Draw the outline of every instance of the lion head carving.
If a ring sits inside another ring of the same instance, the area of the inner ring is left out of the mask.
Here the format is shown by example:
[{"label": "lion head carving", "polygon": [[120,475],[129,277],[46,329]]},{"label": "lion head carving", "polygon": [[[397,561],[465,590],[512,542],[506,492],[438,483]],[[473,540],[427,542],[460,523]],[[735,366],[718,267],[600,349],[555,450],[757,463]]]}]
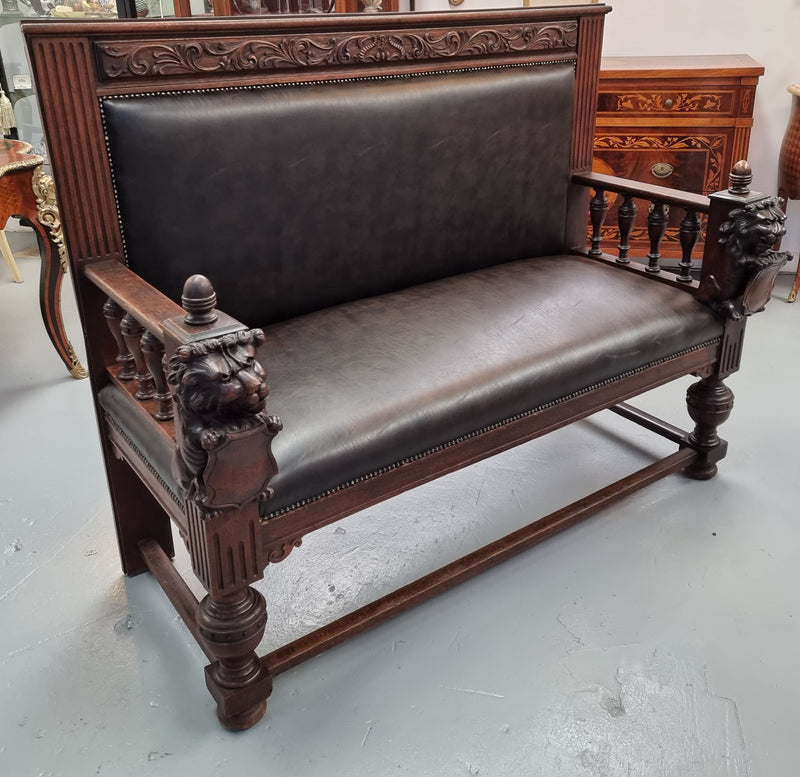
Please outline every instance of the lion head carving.
[{"label": "lion head carving", "polygon": [[265,371],[256,358],[256,347],[264,342],[264,334],[260,329],[232,334],[191,345],[180,346],[170,360],[168,381],[173,386],[184,411],[214,419],[232,419],[238,416],[245,417],[263,412],[268,391]]},{"label": "lion head carving", "polygon": [[786,217],[780,207],[779,201],[774,197],[752,203],[731,211],[729,218],[720,228],[720,242],[726,246],[729,255],[735,263],[759,267],[769,265],[772,261],[770,249],[786,232],[785,225]]},{"label": "lion head carving", "polygon": [[260,329],[237,332],[178,347],[169,362],[167,376],[179,408],[178,449],[174,466],[176,476],[188,498],[203,500],[206,491],[203,476],[210,452],[220,447],[232,434],[246,432],[265,425],[273,435],[281,428],[280,420],[265,414],[265,401],[269,393],[265,371],[256,358],[256,349],[266,338]]},{"label": "lion head carving", "polygon": [[776,252],[771,248],[785,233],[785,216],[777,198],[762,198],[732,210],[727,220],[721,225],[719,243],[723,245],[730,261],[728,277],[724,280],[709,276],[704,285],[710,292],[712,307],[725,317],[735,320],[762,310],[770,297],[777,273],[790,256],[785,252]]}]

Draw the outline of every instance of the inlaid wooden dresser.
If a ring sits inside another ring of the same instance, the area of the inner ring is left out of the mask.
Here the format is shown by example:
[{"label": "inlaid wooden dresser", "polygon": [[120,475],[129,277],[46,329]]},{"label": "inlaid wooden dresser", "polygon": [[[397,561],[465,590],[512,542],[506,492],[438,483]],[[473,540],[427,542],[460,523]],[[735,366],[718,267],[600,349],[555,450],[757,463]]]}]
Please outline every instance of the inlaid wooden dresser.
[{"label": "inlaid wooden dresser", "polygon": [[[765,68],[747,55],[668,56],[603,58],[600,80],[594,151],[594,170],[645,182],[706,194],[726,188],[726,175],[735,162],[747,157],[757,81]],[[678,229],[683,212],[671,212],[661,253],[668,257],[680,257]],[[639,212],[630,245],[637,252],[648,249],[647,214]],[[611,202],[604,229],[604,250],[616,249],[617,203]]]}]

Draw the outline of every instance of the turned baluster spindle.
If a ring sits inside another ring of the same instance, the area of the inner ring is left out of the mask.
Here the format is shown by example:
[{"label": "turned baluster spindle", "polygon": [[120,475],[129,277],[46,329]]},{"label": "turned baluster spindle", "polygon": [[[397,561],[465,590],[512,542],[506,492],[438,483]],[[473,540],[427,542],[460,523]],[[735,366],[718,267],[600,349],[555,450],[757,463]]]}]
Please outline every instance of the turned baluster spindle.
[{"label": "turned baluster spindle", "polygon": [[590,217],[592,228],[591,247],[589,253],[593,256],[599,256],[603,254],[600,245],[602,239],[601,232],[609,204],[603,189],[596,189],[594,197],[590,201]]},{"label": "turned baluster spindle", "polygon": [[146,365],[152,377],[155,389],[154,398],[157,402],[157,407],[154,417],[160,421],[165,421],[173,418],[173,411],[172,396],[167,384],[166,377],[163,366],[164,345],[152,332],[146,331],[141,339],[141,347]]},{"label": "turned baluster spindle", "polygon": [[141,347],[141,339],[145,332],[145,328],[129,313],[125,313],[121,323],[122,335],[135,363],[135,378],[138,384],[135,397],[140,400],[145,400],[153,398],[155,394],[155,386],[153,378],[147,367]]},{"label": "turned baluster spindle", "polygon": [[682,253],[682,257],[678,267],[680,271],[677,280],[681,282],[688,283],[692,281],[691,273],[692,263],[692,253],[699,239],[701,228],[700,220],[694,210],[688,209],[680,224],[679,233],[679,237]]},{"label": "turned baluster spindle", "polygon": [[617,263],[626,264],[630,262],[628,255],[630,250],[630,236],[632,232],[638,209],[631,195],[626,195],[618,210],[618,220],[619,236],[620,242],[618,246],[619,256],[618,254]]},{"label": "turned baluster spindle", "polygon": [[113,300],[108,298],[103,307],[103,312],[109,329],[115,341],[118,353],[116,360],[120,368],[118,378],[123,381],[133,380],[136,376],[136,367],[134,358],[126,343],[121,330],[121,322],[126,312]]},{"label": "turned baluster spindle", "polygon": [[650,242],[650,251],[647,256],[648,260],[648,264],[645,269],[650,273],[657,273],[661,272],[660,263],[661,256],[660,251],[660,247],[666,231],[668,212],[668,208],[661,202],[653,202],[648,215],[648,235]]}]

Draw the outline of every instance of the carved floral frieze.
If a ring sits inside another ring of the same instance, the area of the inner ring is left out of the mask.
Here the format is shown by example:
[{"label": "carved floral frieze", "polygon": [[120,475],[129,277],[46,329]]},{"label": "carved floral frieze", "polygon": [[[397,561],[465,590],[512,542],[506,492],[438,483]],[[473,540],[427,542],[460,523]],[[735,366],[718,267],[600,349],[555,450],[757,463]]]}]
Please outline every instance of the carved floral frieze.
[{"label": "carved floral frieze", "polygon": [[346,66],[375,63],[431,60],[557,50],[576,50],[578,28],[577,21],[501,26],[490,28],[468,27],[432,32],[399,31],[375,33],[331,32],[300,36],[280,35],[241,39],[134,42],[95,42],[95,48],[100,72],[106,79],[118,79],[203,73],[221,73],[313,68],[319,66]]}]

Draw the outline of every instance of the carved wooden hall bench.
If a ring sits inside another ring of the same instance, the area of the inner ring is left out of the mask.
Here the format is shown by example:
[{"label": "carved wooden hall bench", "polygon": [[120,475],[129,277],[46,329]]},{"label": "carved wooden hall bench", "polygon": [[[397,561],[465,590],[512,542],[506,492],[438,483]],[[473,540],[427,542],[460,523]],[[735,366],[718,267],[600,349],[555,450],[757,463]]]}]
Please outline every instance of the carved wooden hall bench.
[{"label": "carved wooden hall bench", "polygon": [[[482,570],[671,472],[711,478],[727,446],[716,433],[733,406],[724,378],[738,368],[746,316],[764,306],[784,257],[769,250],[784,226],[775,200],[749,191],[747,165],[737,167],[729,191],[707,198],[590,173],[604,6],[586,6],[442,14],[399,14],[87,23],[23,22],[54,168],[87,343],[90,371],[124,571],[153,572],[209,658],[206,679],[224,726],[244,729],[262,717],[274,676],[336,643]],[[264,598],[251,585],[301,543],[304,535],[396,494],[608,407],[674,442],[674,453],[262,658],[255,655],[268,619]],[[699,377],[687,392],[693,431],[684,432],[627,405],[628,398],[690,373]],[[660,268],[659,251],[666,207],[682,209],[684,258],[678,274]],[[651,249],[644,265],[631,260],[625,247],[635,201],[654,202],[650,217]],[[605,255],[597,246],[609,192],[623,199],[619,256]],[[209,594],[199,603],[171,565],[173,523],[189,548],[193,571]],[[692,248],[703,223],[707,232],[700,281],[690,273]],[[595,236],[587,247],[587,214]]]}]

